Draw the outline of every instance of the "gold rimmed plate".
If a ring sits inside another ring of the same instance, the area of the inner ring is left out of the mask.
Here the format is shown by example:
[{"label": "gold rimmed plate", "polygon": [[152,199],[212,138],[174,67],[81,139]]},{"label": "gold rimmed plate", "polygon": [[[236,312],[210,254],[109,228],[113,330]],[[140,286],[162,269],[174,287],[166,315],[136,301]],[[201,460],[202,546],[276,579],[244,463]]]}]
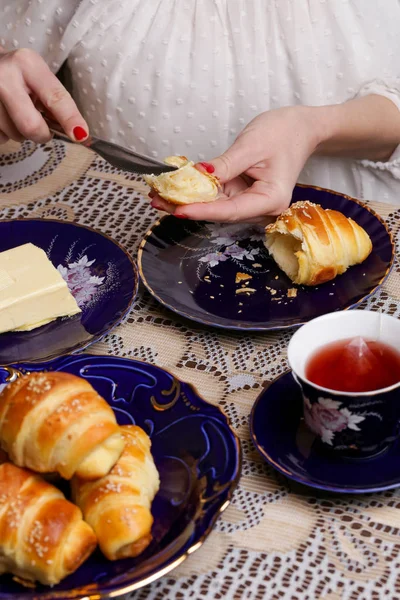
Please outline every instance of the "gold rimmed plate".
[{"label": "gold rimmed plate", "polygon": [[[8,574],[0,577],[0,600],[97,600],[121,597],[152,582],[174,569],[203,544],[218,518],[229,504],[240,477],[241,467],[241,455],[240,442],[220,408],[210,404],[200,396],[193,386],[178,379],[163,369],[140,361],[123,358],[80,354],[41,364],[24,364],[0,369],[0,385],[21,373],[39,371],[63,371],[85,378],[111,406],[120,425],[134,424],[142,427],[151,438],[153,456],[160,475],[160,489],[152,505],[154,521],[152,532],[153,542],[140,557],[109,562],[98,550],[74,573],[52,589],[38,584],[34,589],[25,588]],[[69,497],[69,486],[65,482],[61,490]]]},{"label": "gold rimmed plate", "polygon": [[178,220],[172,216],[164,217],[154,225],[146,235],[139,248],[138,263],[141,279],[148,290],[160,303],[182,316],[205,325],[234,330],[265,331],[295,327],[325,313],[354,308],[378,290],[388,276],[394,262],[394,245],[389,231],[383,220],[365,204],[342,194],[314,187],[297,185],[293,194],[293,202],[308,200],[327,208],[337,210],[351,218],[366,230],[372,240],[373,250],[365,262],[351,268],[333,281],[314,287],[295,286],[270,257],[264,245],[264,230],[255,226],[236,224],[225,225]]}]

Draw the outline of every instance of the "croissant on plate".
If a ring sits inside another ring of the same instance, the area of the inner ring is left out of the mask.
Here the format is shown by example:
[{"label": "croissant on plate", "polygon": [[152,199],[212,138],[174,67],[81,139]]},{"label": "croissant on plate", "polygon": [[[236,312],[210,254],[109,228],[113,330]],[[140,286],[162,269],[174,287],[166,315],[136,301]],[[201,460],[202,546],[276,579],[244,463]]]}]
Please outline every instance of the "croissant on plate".
[{"label": "croissant on plate", "polygon": [[70,479],[75,473],[84,478],[91,479],[100,477],[108,473],[123,451],[124,443],[112,409],[97,393],[85,379],[63,372],[40,372],[26,375],[9,384],[0,394],[0,445],[14,464],[42,473],[59,473],[64,479]]},{"label": "croissant on plate", "polygon": [[200,171],[194,167],[194,162],[190,161],[185,156],[173,156],[165,159],[165,163],[169,165],[178,167],[177,170],[164,173],[157,176],[153,175],[144,175],[145,182],[168,202],[179,205],[189,204],[197,202],[210,202],[216,199],[219,192],[219,181],[215,176]]},{"label": "croissant on plate", "polygon": [[350,266],[361,263],[368,257],[372,249],[372,243],[366,231],[350,218],[337,211],[323,208],[308,201],[302,201],[294,204],[277,219],[274,223],[267,226],[265,244],[271,255],[279,266],[295,284],[314,286],[328,281],[345,272]]},{"label": "croissant on plate", "polygon": [[81,509],[85,520],[90,524],[96,534],[101,551],[110,560],[138,556],[152,541],[151,530],[153,519],[151,512],[151,504],[159,488],[159,476],[150,451],[151,443],[149,437],[139,426],[120,426],[125,443],[125,448],[120,458],[108,475],[96,481],[84,481],[74,476],[72,482],[72,495],[74,500]]},{"label": "croissant on plate", "polygon": [[97,543],[96,537],[89,525],[83,521],[80,509],[66,499],[58,489],[45,481],[38,475],[9,463],[0,464],[0,573],[11,573],[24,585],[37,581],[45,585],[54,585],[73,572],[85,561],[95,548]]}]

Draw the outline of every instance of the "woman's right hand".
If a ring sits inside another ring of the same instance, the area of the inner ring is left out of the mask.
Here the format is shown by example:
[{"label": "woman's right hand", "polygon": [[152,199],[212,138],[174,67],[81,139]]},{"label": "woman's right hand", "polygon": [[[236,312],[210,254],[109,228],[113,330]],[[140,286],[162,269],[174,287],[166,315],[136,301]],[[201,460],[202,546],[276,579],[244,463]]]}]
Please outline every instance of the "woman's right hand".
[{"label": "woman's right hand", "polygon": [[14,51],[0,53],[0,144],[4,143],[11,139],[19,142],[28,139],[38,143],[45,143],[51,139],[51,134],[48,127],[39,110],[50,115],[52,119],[58,122],[68,136],[77,141],[81,141],[88,136],[88,127],[71,96],[51,71],[41,56],[32,50],[28,49],[19,49]]}]

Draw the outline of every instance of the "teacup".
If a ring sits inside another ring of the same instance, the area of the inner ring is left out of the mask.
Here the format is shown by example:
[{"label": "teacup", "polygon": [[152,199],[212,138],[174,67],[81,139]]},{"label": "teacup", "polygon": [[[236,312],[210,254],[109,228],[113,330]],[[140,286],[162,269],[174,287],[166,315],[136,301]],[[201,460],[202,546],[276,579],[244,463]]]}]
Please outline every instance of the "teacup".
[{"label": "teacup", "polygon": [[318,349],[337,341],[354,338],[361,336],[366,340],[379,341],[400,351],[400,320],[385,314],[362,310],[354,310],[343,312],[336,312],[319,317],[302,326],[292,337],[288,347],[288,359],[294,377],[302,391],[305,422],[310,430],[320,439],[322,446],[352,456],[369,456],[381,451],[397,438],[400,432],[400,382],[386,388],[367,392],[343,392],[321,387],[306,378],[306,367],[309,360]]}]

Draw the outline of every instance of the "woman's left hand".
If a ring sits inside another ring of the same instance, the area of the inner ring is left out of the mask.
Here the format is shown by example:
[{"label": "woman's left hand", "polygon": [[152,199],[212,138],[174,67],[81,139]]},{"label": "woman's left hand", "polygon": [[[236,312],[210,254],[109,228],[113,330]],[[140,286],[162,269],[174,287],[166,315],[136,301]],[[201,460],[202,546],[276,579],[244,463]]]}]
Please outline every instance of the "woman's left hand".
[{"label": "woman's left hand", "polygon": [[254,223],[266,221],[268,216],[277,216],[289,206],[294,186],[307,160],[319,144],[319,129],[313,108],[300,106],[267,111],[258,116],[243,130],[234,143],[225,153],[208,163],[199,163],[195,166],[200,170],[211,172],[221,181],[222,193],[215,201],[181,206],[172,205],[153,192],[150,192],[153,207],[170,213],[180,218],[221,222],[249,222]]}]

